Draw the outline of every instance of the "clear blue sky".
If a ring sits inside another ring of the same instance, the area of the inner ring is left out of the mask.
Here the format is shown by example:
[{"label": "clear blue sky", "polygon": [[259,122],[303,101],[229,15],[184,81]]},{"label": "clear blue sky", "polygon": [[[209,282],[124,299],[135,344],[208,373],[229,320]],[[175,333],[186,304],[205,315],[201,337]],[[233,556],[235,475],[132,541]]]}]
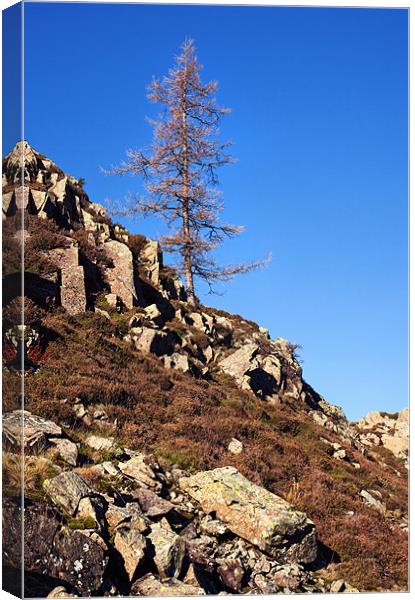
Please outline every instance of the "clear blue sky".
[{"label": "clear blue sky", "polygon": [[[273,263],[265,270],[242,276],[224,287],[224,296],[208,296],[201,287],[202,301],[244,316],[269,327],[272,337],[282,336],[303,345],[304,377],[330,402],[341,405],[352,420],[372,410],[396,411],[407,404],[407,11],[391,9],[368,9],[49,4],[26,3],[26,139],[70,174],[85,177],[91,200],[101,202],[107,197],[120,198],[141,187],[139,179],[106,177],[98,169],[121,161],[126,148],[146,145],[151,139],[151,129],[144,117],[156,115],[157,109],[146,101],[145,88],[153,76],[165,74],[185,36],[191,36],[195,41],[205,80],[219,80],[218,102],[233,109],[222,125],[223,138],[232,138],[238,162],[221,170],[226,220],[246,226],[246,233],[223,247],[218,256],[228,262],[260,258],[273,251]],[[134,230],[155,237],[163,228],[154,220],[127,225]]]}]

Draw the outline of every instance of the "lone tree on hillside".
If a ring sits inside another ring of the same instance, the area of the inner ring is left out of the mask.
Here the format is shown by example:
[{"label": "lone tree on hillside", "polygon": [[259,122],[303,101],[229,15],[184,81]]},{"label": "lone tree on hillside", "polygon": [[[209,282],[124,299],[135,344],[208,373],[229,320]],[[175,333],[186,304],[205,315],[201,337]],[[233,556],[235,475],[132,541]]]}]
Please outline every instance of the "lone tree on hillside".
[{"label": "lone tree on hillside", "polygon": [[216,168],[231,162],[233,158],[226,152],[230,142],[220,143],[217,137],[220,118],[230,111],[217,106],[214,94],[217,88],[217,82],[201,83],[199,72],[202,68],[197,61],[193,41],[188,39],[183,44],[175,65],[161,81],[154,79],[149,88],[148,97],[150,101],[164,105],[165,110],[158,120],[149,120],[154,128],[154,140],[148,151],[140,150],[127,150],[127,160],[110,172],[117,174],[138,174],[144,176],[147,197],[132,197],[132,207],[123,214],[159,215],[166,221],[171,233],[160,239],[164,249],[180,255],[179,271],[184,277],[189,303],[196,304],[194,281],[196,275],[208,283],[211,290],[214,282],[228,280],[238,273],[245,273],[263,265],[266,261],[230,266],[219,266],[211,255],[213,250],[226,239],[241,232],[244,228],[219,222],[219,214],[223,207],[220,198],[220,192],[215,188],[218,182]]}]

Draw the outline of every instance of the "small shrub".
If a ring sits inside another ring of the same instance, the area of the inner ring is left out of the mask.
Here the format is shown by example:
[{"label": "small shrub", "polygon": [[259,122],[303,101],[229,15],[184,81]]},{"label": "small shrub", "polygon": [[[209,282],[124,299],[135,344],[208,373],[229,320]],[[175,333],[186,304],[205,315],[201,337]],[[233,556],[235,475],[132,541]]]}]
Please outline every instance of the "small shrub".
[{"label": "small shrub", "polygon": [[139,257],[142,250],[148,241],[148,239],[144,235],[138,234],[129,234],[127,244],[132,253],[135,259]]}]

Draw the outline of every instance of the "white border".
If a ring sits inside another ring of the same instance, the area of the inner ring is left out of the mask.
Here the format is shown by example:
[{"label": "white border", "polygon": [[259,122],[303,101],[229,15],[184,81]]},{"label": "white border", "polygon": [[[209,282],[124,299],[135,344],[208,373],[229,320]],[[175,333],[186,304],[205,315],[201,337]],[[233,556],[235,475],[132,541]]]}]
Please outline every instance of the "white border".
[{"label": "white border", "polygon": [[[373,8],[404,8],[409,9],[409,98],[413,98],[413,69],[415,64],[414,47],[414,19],[412,18],[410,2],[394,2],[383,0],[349,0],[344,3],[327,0],[321,0],[316,2],[312,0],[304,0],[300,1],[287,0],[283,2],[263,0],[259,2],[240,0],[206,0],[202,2],[196,2],[192,0],[183,0],[179,2],[165,1],[158,2],[147,0],[142,0],[136,4],[195,5],[199,4],[253,6],[259,6],[336,7],[341,8],[350,7]],[[414,256],[414,245],[410,235],[409,240],[409,253],[410,299],[414,298],[415,265]],[[414,173],[415,161],[413,149],[414,129],[414,119],[409,119],[409,176]],[[409,319],[410,348],[412,348],[415,337],[415,328],[414,319]],[[410,385],[410,399],[412,402],[414,387],[412,372],[412,355],[410,354],[409,363]],[[415,231],[415,210],[409,210],[409,233]],[[91,0],[95,3],[132,4],[135,2],[123,2],[119,0],[101,0],[96,2]],[[0,0],[0,6],[2,10],[17,3],[11,0]],[[410,508],[412,509],[414,494],[412,478],[410,478],[410,495],[411,499]],[[10,599],[15,598],[5,591],[0,591],[0,599]],[[357,598],[370,598],[379,594],[359,593]],[[409,207],[413,206],[413,190],[409,185]],[[387,600],[397,595],[386,592],[381,594],[381,598]],[[412,559],[415,541],[410,541],[410,556]],[[413,566],[410,560],[410,584],[413,580]],[[264,595],[260,597],[271,600],[275,600],[276,596]],[[412,411],[410,411],[410,423],[412,432],[413,421]],[[329,594],[329,598],[341,597],[341,594]],[[56,2],[64,2],[67,0],[52,0]],[[410,453],[410,465],[412,457],[412,447]],[[26,0],[27,3],[36,0]],[[1,92],[0,94],[0,109],[1,107]],[[406,597],[409,593],[402,593]],[[294,598],[299,594],[292,594]],[[77,3],[81,0],[72,0]]]}]

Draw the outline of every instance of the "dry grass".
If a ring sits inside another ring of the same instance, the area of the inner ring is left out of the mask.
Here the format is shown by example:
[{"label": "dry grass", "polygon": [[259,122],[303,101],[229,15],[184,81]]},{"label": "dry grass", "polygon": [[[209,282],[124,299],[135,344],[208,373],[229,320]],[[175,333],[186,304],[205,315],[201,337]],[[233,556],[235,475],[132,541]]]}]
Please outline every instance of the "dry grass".
[{"label": "dry grass", "polygon": [[20,496],[24,481],[24,494],[27,498],[40,500],[44,497],[42,486],[45,479],[58,475],[58,471],[49,460],[41,456],[24,456],[21,454],[4,453],[2,465],[3,479],[3,488],[6,495],[15,496]]}]

